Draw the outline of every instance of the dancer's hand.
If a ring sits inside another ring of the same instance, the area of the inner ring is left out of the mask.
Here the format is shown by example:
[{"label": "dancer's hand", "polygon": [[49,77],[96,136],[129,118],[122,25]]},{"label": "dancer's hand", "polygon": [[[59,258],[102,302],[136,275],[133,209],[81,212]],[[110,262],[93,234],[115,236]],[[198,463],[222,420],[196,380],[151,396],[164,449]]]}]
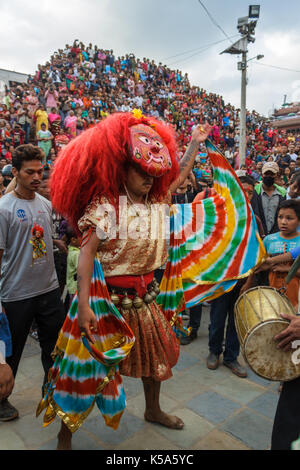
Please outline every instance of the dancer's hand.
[{"label": "dancer's hand", "polygon": [[212,127],[207,123],[203,124],[201,124],[196,127],[193,132],[191,138],[191,140],[200,143],[205,142],[209,135]]},{"label": "dancer's hand", "polygon": [[86,335],[86,336],[91,343],[95,342],[92,336],[96,331],[97,333],[97,320],[95,315],[91,308],[88,306],[84,308],[79,308],[78,313],[78,323],[81,333]]}]

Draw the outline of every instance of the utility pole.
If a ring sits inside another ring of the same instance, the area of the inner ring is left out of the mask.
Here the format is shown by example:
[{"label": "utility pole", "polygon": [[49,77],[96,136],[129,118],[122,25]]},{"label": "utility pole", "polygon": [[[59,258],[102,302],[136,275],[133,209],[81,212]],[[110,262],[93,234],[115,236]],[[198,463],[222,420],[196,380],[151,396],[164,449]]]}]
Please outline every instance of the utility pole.
[{"label": "utility pole", "polygon": [[[241,166],[245,163],[246,151],[246,99],[247,77],[247,64],[251,59],[247,60],[248,46],[249,43],[254,43],[255,39],[254,37],[256,24],[259,17],[260,9],[260,5],[249,5],[249,15],[238,19],[238,24],[237,28],[240,33],[242,38],[220,54],[226,53],[239,55],[242,54],[242,61],[238,63],[238,68],[241,72],[241,95],[240,118],[240,130],[239,153],[239,165]],[[256,57],[258,60],[264,56],[260,55]]]},{"label": "utility pole", "polygon": [[240,120],[240,131],[239,152],[239,166],[245,164],[246,148],[246,98],[247,76],[247,51],[242,52],[241,75],[241,97]]}]

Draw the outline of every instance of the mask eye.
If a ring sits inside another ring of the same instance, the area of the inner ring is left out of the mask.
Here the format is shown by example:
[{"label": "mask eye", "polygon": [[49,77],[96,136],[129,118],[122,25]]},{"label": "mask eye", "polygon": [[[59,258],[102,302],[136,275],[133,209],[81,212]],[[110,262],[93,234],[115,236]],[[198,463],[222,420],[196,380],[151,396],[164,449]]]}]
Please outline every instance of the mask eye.
[{"label": "mask eye", "polygon": [[150,138],[149,138],[145,136],[139,136],[139,140],[144,143],[144,144],[149,145],[151,142]]},{"label": "mask eye", "polygon": [[162,143],[158,141],[155,141],[155,145],[160,149],[162,149],[164,147]]}]

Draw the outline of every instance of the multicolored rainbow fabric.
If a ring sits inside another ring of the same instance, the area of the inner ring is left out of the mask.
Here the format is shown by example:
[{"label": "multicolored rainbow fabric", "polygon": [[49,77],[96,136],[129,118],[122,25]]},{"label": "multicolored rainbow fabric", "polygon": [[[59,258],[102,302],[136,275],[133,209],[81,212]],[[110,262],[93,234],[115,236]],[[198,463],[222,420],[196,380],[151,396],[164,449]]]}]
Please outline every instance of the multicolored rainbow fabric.
[{"label": "multicolored rainbow fabric", "polygon": [[45,388],[45,394],[37,409],[37,417],[45,408],[44,426],[50,424],[57,414],[73,433],[77,430],[92,410],[96,403],[104,418],[107,426],[117,429],[126,404],[126,400],[118,365],[129,354],[135,339],[131,330],[110,299],[100,262],[95,258],[91,287],[90,300],[90,306],[97,318],[97,332],[94,336],[95,343],[91,344],[86,337],[81,337],[77,319],[78,313],[78,304],[77,297],[75,297],[60,333],[54,352],[54,364],[49,373],[49,381]]},{"label": "multicolored rainbow fabric", "polygon": [[174,205],[171,208],[170,242],[169,258],[160,287],[161,293],[157,300],[161,305],[168,319],[175,321],[176,314],[185,306],[189,308],[204,301],[210,301],[231,290],[236,284],[238,279],[246,277],[260,264],[264,261],[266,253],[258,232],[256,221],[250,204],[240,182],[231,166],[208,139],[206,145],[208,155],[213,168],[215,193],[212,197],[188,204]]}]

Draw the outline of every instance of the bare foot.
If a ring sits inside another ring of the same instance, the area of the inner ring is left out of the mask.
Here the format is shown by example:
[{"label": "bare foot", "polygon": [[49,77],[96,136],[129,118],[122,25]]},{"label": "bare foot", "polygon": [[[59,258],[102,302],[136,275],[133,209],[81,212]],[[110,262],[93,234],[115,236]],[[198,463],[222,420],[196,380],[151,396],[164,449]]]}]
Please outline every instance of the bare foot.
[{"label": "bare foot", "polygon": [[63,425],[58,435],[58,442],[56,451],[57,450],[72,450],[72,434],[69,430],[65,425]]},{"label": "bare foot", "polygon": [[180,430],[184,428],[184,423],[181,419],[176,416],[169,415],[163,412],[164,411],[160,411],[156,413],[149,412],[145,412],[144,417],[146,421],[154,423],[157,423],[169,428],[174,429]]}]

